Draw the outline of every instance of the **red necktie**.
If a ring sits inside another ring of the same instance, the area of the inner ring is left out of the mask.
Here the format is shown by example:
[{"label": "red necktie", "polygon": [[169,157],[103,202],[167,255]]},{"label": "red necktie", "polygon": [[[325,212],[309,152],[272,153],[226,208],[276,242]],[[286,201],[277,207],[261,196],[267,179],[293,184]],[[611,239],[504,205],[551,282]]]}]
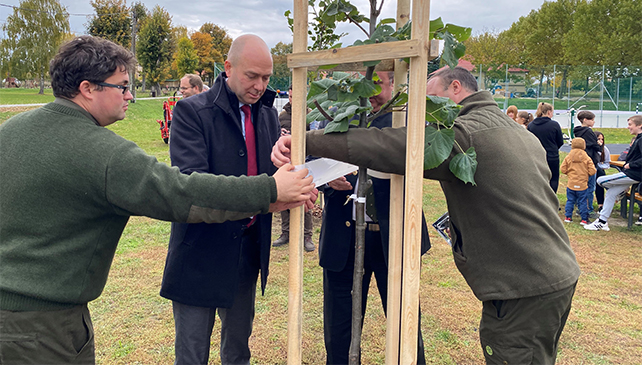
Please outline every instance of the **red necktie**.
[{"label": "red necktie", "polygon": [[251,110],[249,105],[243,105],[241,108],[245,116],[245,139],[247,151],[247,176],[252,176],[257,175],[257,164],[256,151],[255,132],[253,124],[251,118]]}]

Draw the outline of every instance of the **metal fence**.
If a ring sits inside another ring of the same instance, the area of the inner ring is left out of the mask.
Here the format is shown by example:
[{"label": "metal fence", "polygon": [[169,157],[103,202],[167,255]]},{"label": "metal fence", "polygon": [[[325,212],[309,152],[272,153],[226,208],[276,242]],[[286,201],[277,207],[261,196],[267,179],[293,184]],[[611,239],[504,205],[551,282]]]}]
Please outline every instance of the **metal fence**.
[{"label": "metal fence", "polygon": [[514,105],[520,110],[534,112],[539,102],[546,102],[553,105],[558,122],[564,126],[569,126],[571,111],[590,110],[596,114],[596,127],[626,128],[626,121],[631,115],[642,113],[642,66],[580,66],[558,65],[545,66],[523,65],[516,66],[504,64],[500,65],[471,65],[467,68],[476,76],[480,89],[490,90],[498,103],[504,110],[510,105]]}]

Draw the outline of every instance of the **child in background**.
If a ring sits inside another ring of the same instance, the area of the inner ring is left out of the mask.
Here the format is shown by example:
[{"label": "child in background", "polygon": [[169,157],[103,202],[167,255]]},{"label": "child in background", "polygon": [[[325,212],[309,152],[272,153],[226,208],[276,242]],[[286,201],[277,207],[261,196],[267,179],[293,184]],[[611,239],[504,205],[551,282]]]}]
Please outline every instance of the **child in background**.
[{"label": "child in background", "polygon": [[518,110],[516,106],[515,105],[511,105],[507,108],[506,113],[511,119],[516,120],[516,118],[518,114]]},{"label": "child in background", "polygon": [[[598,151],[598,161],[597,168],[596,179],[607,174],[604,171],[610,168],[610,152],[608,148],[605,144],[604,138],[604,134],[602,132],[596,131],[597,141],[602,150]],[[598,184],[596,184],[595,195],[598,205],[597,213],[601,211],[604,201],[604,188]]]},{"label": "child in background", "polygon": [[[591,158],[595,167],[597,167],[598,161],[598,153],[601,148],[597,141],[597,136],[591,128],[595,123],[595,114],[590,111],[583,110],[578,113],[577,116],[582,125],[575,127],[573,131],[575,136],[584,139],[586,144],[585,149],[586,154]],[[593,202],[593,196],[596,186],[596,175],[592,175],[589,179],[588,184],[588,190],[586,196],[589,215],[592,219],[598,216],[594,213]]]},{"label": "child in background", "polygon": [[517,113],[517,117],[515,119],[516,122],[526,128],[530,122],[532,122],[534,118],[532,114],[528,112],[524,111],[521,111]]},{"label": "child in background", "polygon": [[578,137],[573,139],[571,144],[572,148],[571,152],[565,158],[561,166],[561,172],[568,175],[567,196],[567,200],[565,208],[565,223],[572,223],[572,215],[575,204],[577,205],[581,216],[581,225],[587,225],[589,220],[588,207],[586,203],[586,196],[588,188],[589,176],[596,175],[596,170],[592,160],[585,151],[586,144],[584,139]]}]

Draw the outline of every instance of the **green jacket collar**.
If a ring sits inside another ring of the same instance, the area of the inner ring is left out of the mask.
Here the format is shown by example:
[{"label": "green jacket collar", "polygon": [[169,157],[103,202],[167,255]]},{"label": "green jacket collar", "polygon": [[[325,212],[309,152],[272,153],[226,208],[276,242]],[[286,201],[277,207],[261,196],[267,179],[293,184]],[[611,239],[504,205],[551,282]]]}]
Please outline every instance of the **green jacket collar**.
[{"label": "green jacket collar", "polygon": [[77,104],[72,101],[71,100],[60,97],[56,97],[54,101],[55,104],[58,104],[75,110],[78,111],[91,120],[98,126],[100,126],[100,125],[96,119],[86,110]]}]

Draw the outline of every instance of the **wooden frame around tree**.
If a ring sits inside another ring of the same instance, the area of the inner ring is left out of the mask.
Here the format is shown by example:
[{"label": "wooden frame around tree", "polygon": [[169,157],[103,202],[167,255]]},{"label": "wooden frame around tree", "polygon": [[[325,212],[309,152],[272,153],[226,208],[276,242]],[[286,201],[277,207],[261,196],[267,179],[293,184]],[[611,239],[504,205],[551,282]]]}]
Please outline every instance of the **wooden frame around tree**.
[{"label": "wooden frame around tree", "polygon": [[[436,44],[429,39],[429,20],[430,0],[412,0],[413,26],[411,40],[311,52],[307,52],[308,32],[308,0],[294,0],[294,22],[293,53],[286,58],[293,73],[292,84],[293,97],[291,130],[292,134],[291,158],[294,165],[303,164],[305,157],[305,141],[307,78],[307,69],[324,65],[341,64],[336,69],[354,69],[354,63],[377,60],[394,60],[395,89],[405,83],[408,69],[407,64],[399,59],[410,58],[408,85],[409,89],[406,164],[406,176],[393,175],[391,187],[390,238],[386,344],[386,364],[417,364],[417,338],[419,327],[419,294],[421,235],[424,138],[425,116],[425,91],[428,58],[437,56]],[[288,326],[288,365],[301,364],[302,348],[303,213],[303,208],[291,209],[290,220]],[[411,0],[397,0],[397,27],[404,25],[410,18]],[[395,113],[392,126],[399,127],[405,124],[405,113]],[[405,206],[403,200],[405,179]]]}]

